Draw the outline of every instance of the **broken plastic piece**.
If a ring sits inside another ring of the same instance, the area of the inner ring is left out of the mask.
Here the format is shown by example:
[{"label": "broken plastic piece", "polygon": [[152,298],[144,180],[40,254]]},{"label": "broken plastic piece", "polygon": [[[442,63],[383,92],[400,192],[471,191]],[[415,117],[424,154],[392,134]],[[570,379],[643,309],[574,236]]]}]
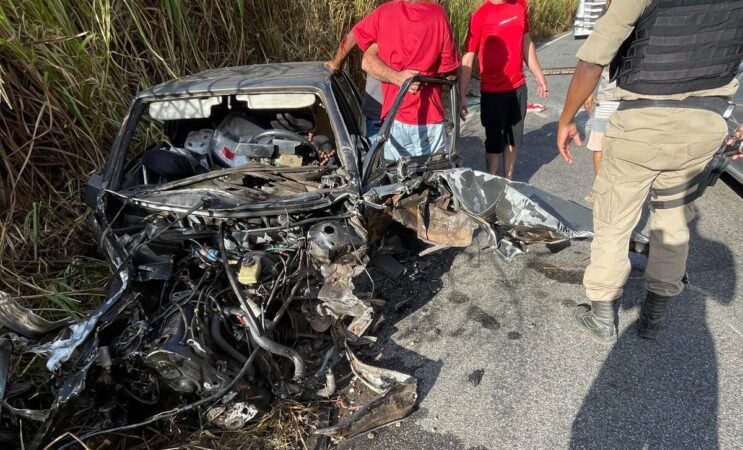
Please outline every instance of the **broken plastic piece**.
[{"label": "broken plastic piece", "polygon": [[374,266],[379,268],[387,274],[390,278],[396,279],[403,275],[405,268],[396,260],[391,256],[386,254],[382,254],[373,258],[371,262]]},{"label": "broken plastic piece", "polygon": [[417,382],[413,377],[394,371],[371,366],[363,363],[355,356],[348,346],[346,346],[346,353],[353,371],[366,386],[381,395],[365,405],[350,417],[336,425],[316,430],[316,433],[336,438],[348,438],[374,430],[407,417],[414,410],[417,400]]},{"label": "broken plastic piece", "polygon": [[542,112],[546,110],[547,106],[543,104],[535,103],[528,103],[527,106],[527,111],[532,112]]}]

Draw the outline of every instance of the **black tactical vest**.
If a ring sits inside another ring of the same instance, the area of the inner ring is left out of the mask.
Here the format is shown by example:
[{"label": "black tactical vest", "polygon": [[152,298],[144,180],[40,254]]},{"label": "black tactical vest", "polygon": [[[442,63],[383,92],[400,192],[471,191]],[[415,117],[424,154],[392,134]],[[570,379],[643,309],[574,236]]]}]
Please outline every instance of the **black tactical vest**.
[{"label": "black tactical vest", "polygon": [[733,79],[743,58],[743,0],[704,1],[700,0],[654,0],[638,21],[632,34],[622,47],[612,65],[612,78],[616,77],[620,88],[639,94],[650,95],[668,95],[722,87]]}]

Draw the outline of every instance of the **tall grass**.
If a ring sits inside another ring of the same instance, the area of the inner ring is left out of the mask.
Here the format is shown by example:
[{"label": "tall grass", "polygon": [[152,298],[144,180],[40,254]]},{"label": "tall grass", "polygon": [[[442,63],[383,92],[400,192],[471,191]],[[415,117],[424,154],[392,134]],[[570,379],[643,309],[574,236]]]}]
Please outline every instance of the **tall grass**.
[{"label": "tall grass", "polygon": [[[380,2],[376,0],[102,0],[25,0],[0,2],[0,289],[25,298],[29,304],[55,312],[78,312],[86,306],[81,304],[99,298],[106,265],[89,257],[95,247],[84,220],[84,210],[79,193],[88,173],[100,167],[130,98],[140,89],[172,78],[210,68],[276,61],[330,59],[342,34]],[[576,0],[529,0],[533,29],[537,34],[553,32],[569,24]],[[463,41],[470,14],[482,0],[451,0],[446,2],[457,38]]]},{"label": "tall grass", "polygon": [[[69,270],[78,255],[92,255],[94,244],[82,217],[84,209],[78,194],[88,173],[100,167],[130,98],[141,88],[176,77],[212,68],[262,62],[328,58],[343,32],[374,6],[371,0],[294,1],[290,0],[164,0],[157,2],[142,0],[90,0],[82,3],[59,0],[27,0],[19,2],[0,2],[0,289],[24,297],[34,306],[70,311],[80,310],[78,303],[96,299],[102,292],[87,287],[101,285],[100,275],[90,280],[81,279]],[[98,273],[106,266],[99,264]]]}]

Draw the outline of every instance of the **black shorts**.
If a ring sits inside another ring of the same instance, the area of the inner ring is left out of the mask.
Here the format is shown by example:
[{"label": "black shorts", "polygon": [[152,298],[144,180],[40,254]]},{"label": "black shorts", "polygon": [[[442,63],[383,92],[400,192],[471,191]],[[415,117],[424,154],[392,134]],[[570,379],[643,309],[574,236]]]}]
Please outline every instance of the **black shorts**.
[{"label": "black shorts", "polygon": [[504,152],[506,145],[521,147],[523,141],[524,125],[524,120],[526,116],[527,98],[527,86],[525,84],[515,90],[495,93],[481,92],[481,122],[485,129],[486,135],[485,147],[487,153],[499,154]]}]

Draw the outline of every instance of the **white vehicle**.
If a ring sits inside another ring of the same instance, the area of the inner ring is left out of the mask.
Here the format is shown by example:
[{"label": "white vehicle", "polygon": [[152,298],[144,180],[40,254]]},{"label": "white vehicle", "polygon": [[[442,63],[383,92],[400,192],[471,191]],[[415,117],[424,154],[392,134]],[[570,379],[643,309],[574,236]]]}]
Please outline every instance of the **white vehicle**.
[{"label": "white vehicle", "polygon": [[598,18],[602,16],[606,9],[606,0],[579,0],[574,20],[573,33],[575,38],[584,38],[590,35]]}]

